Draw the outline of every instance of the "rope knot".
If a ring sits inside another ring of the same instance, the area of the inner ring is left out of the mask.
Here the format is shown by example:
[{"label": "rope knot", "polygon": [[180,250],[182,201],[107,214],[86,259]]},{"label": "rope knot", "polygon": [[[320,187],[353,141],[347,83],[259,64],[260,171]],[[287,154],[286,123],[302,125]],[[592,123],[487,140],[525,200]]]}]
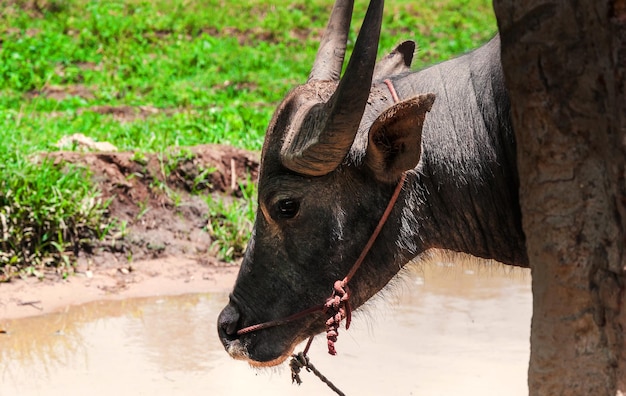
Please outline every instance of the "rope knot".
[{"label": "rope knot", "polygon": [[349,327],[351,322],[351,307],[349,303],[350,291],[347,285],[347,281],[345,280],[337,280],[334,284],[333,289],[333,293],[330,298],[328,298],[325,304],[325,310],[329,313],[329,317],[325,323],[326,327],[328,350],[329,354],[334,355],[337,353],[334,345],[338,338],[338,332],[341,321],[345,318],[346,320],[346,331]]},{"label": "rope knot", "polygon": [[292,383],[296,382],[299,386],[302,382],[302,381],[299,375],[300,372],[303,367],[307,368],[307,371],[310,371],[309,367],[308,369],[309,361],[308,357],[302,352],[292,355],[292,358],[289,365],[290,365],[291,371]]},{"label": "rope knot", "polygon": [[[319,379],[330,387],[337,395],[342,396],[346,395],[340,390],[318,370],[316,369],[310,361],[305,351],[293,355],[290,363],[292,380],[292,383],[295,382],[299,385],[303,382],[302,381],[299,375],[302,368],[304,368],[309,372],[313,372]],[[307,344],[306,350],[310,346],[312,338]]]}]

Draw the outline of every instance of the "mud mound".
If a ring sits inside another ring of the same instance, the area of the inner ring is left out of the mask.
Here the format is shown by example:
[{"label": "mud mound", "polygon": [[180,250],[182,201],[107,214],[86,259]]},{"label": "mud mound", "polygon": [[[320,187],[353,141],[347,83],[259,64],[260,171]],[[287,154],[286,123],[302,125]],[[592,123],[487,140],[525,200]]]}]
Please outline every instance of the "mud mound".
[{"label": "mud mound", "polygon": [[71,152],[58,152],[50,154],[58,163],[66,162],[86,166],[92,171],[94,180],[105,198],[112,200],[109,206],[110,216],[126,223],[125,237],[101,242],[92,252],[82,252],[78,259],[79,267],[84,265],[119,268],[121,263],[171,256],[191,257],[205,263],[219,265],[218,260],[210,253],[211,237],[205,230],[208,217],[208,208],[203,195],[214,194],[241,196],[240,185],[256,181],[258,173],[258,154],[228,146],[214,145],[203,145],[186,148],[172,149],[166,153],[140,155],[127,152],[101,152],[93,153]]}]

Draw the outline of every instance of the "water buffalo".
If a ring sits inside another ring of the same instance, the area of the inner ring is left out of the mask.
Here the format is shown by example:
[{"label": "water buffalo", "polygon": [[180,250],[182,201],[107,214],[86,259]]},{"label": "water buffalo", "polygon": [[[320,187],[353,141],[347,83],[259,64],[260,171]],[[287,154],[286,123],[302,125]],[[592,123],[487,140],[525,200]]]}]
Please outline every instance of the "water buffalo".
[{"label": "water buffalo", "polygon": [[[255,224],[230,301],[218,318],[218,333],[229,355],[257,366],[275,365],[288,358],[297,343],[324,330],[328,314],[316,309],[295,319],[293,315],[324,303],[332,292],[335,280],[344,278],[367,243],[403,175],[405,183],[379,235],[350,282],[350,304],[357,308],[383,288],[405,264],[431,248],[460,252],[519,266],[528,266],[519,202],[515,142],[510,119],[510,106],[501,71],[499,36],[468,54],[416,72],[409,71],[415,46],[411,41],[403,43],[376,64],[376,59],[383,9],[383,0],[371,1],[346,71],[340,79],[353,5],[352,0],[337,0],[307,83],[292,90],[277,109],[266,133],[258,185],[258,211]],[[240,330],[267,321],[278,325],[246,332]]]}]

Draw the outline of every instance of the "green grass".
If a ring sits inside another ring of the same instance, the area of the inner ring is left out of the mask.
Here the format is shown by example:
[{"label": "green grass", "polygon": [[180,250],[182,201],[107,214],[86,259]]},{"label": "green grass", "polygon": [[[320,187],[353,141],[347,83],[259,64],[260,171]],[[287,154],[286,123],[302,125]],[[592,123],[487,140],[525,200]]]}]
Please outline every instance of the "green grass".
[{"label": "green grass", "polygon": [[[108,141],[120,149],[143,152],[163,152],[167,147],[214,143],[221,143],[254,150],[260,149],[264,133],[274,108],[290,88],[305,81],[332,4],[331,0],[287,1],[252,0],[212,1],[187,0],[125,1],[50,0],[46,1],[0,0],[0,129],[2,133],[0,167],[0,216],[11,217],[20,210],[37,213],[35,221],[42,225],[54,218],[73,223],[70,203],[83,202],[99,195],[85,180],[84,170],[46,164],[35,165],[29,159],[36,152],[57,150],[54,143],[67,134],[82,133],[98,141]],[[492,36],[497,29],[490,0],[440,0],[432,2],[400,0],[387,2],[381,40],[381,56],[405,38],[417,40],[419,51],[414,62],[416,68],[451,57],[475,47]],[[78,236],[62,235],[63,243],[59,242],[57,231],[40,231],[31,238],[46,238],[46,249],[17,254],[15,236],[2,235],[2,267],[8,262],[26,266],[64,263],[57,257],[44,257],[53,245],[59,251],[72,250]],[[150,106],[157,114],[122,122],[96,111],[96,106]],[[350,50],[366,9],[366,1],[357,1],[349,46]],[[93,215],[101,221],[106,218],[106,203],[95,204]],[[55,197],[52,201],[20,199],[15,188],[21,188],[25,196]],[[15,231],[25,221],[15,217]],[[34,261],[25,257],[42,257]]]},{"label": "green grass", "polygon": [[0,273],[7,277],[17,273],[37,274],[39,268],[49,263],[54,265],[58,271],[66,273],[73,259],[80,251],[89,250],[95,242],[104,239],[111,230],[117,229],[115,220],[107,217],[107,203],[102,200],[98,191],[94,189],[88,181],[89,170],[69,165],[65,167],[58,166],[45,159],[38,164],[20,156],[17,150],[8,151],[2,150],[3,157],[6,161],[0,165],[0,174],[12,173],[12,177],[7,177],[0,180],[0,227],[2,234],[0,241]]},{"label": "green grass", "polygon": [[227,262],[230,262],[237,258],[242,256],[249,238],[250,232],[253,226],[257,207],[256,200],[256,186],[248,180],[245,184],[240,184],[240,189],[243,194],[242,199],[226,199],[222,197],[217,198],[210,195],[206,196],[209,209],[207,225],[207,230],[212,236],[214,241],[212,248],[217,257]]}]

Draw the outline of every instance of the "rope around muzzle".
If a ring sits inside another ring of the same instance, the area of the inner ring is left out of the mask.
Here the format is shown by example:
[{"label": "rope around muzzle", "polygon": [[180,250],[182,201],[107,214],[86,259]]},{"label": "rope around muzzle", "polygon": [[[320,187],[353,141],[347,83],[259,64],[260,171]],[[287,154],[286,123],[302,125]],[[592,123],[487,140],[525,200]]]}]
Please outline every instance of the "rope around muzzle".
[{"label": "rope around muzzle", "polygon": [[[257,324],[245,327],[237,331],[237,336],[289,323],[320,311],[324,314],[328,314],[325,324],[328,350],[329,354],[336,355],[335,342],[337,342],[341,320],[346,319],[346,330],[350,328],[352,313],[351,306],[349,301],[350,291],[348,284],[362,264],[385,224],[398,198],[406,179],[406,171],[401,176],[389,201],[377,225],[360,254],[345,278],[334,282],[332,295],[321,305],[314,306],[287,317]],[[313,340],[313,335],[308,340],[304,350],[297,354],[293,354],[290,363],[292,375],[292,383],[296,382],[299,386],[302,382],[299,375],[302,367],[312,372],[339,395],[345,395],[311,364],[307,355]],[[387,79],[383,81],[387,85],[395,103],[399,102],[399,98],[391,81]]]},{"label": "rope around muzzle", "polygon": [[403,173],[386,208],[370,238],[349,272],[344,279],[335,281],[332,295],[328,298],[324,304],[311,307],[290,316],[245,327],[237,331],[237,335],[242,335],[277,326],[286,324],[302,318],[316,312],[328,313],[328,318],[326,322],[326,327],[329,351],[330,355],[336,355],[334,344],[337,340],[338,333],[337,331],[341,321],[346,318],[346,331],[349,327],[351,322],[350,290],[348,284],[359,268],[370,250],[383,227],[386,222],[401,191],[407,175]]}]

